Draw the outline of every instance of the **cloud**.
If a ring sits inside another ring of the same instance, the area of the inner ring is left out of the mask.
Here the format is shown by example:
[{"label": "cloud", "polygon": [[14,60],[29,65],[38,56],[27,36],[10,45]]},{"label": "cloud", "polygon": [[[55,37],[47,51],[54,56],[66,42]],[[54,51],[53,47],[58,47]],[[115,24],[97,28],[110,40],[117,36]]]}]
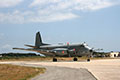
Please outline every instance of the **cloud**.
[{"label": "cloud", "polygon": [[77,18],[78,16],[74,14],[70,13],[57,13],[53,14],[49,14],[48,16],[41,16],[31,17],[33,18],[29,19],[29,22],[50,22],[57,21],[61,21],[69,19]]},{"label": "cloud", "polygon": [[33,22],[48,22],[59,21],[75,18],[79,17],[78,16],[74,14],[70,13],[59,13],[61,12],[57,13],[53,13],[53,15],[50,11],[50,13],[43,12],[45,11],[35,12],[28,11],[24,12],[15,11],[12,13],[8,13],[6,14],[0,13],[0,22],[3,23],[11,23],[16,24],[20,23],[18,24]]},{"label": "cloud", "polygon": [[[4,13],[1,12],[0,15],[0,22],[3,23],[18,23],[22,24],[25,23],[29,23],[34,22],[32,23],[38,22],[36,23],[41,22],[50,22],[59,21],[68,20],[72,19],[79,18],[80,15],[79,15],[74,12],[85,11],[94,11],[99,10],[103,8],[106,8],[111,6],[116,5],[119,3],[120,3],[120,0],[33,0],[33,2],[31,2],[31,3],[26,6],[28,6],[27,11],[25,10],[22,11],[18,9],[14,10],[16,11]],[[24,0],[22,0],[17,0],[15,2],[17,3],[17,2],[18,1],[18,2],[19,3]],[[9,1],[9,0],[5,0],[5,1]],[[13,0],[10,0],[10,1],[14,1]]]},{"label": "cloud", "polygon": [[[120,1],[118,0],[34,0],[30,5],[30,7],[34,7],[45,8],[43,7],[48,8],[51,10],[66,10],[64,9],[70,10],[68,9],[75,10],[95,10],[104,8],[109,7],[116,4],[116,3]],[[46,6],[48,7],[45,7]]]},{"label": "cloud", "polygon": [[16,11],[12,13],[5,13],[7,14],[3,13],[0,13],[0,22],[3,23],[23,23],[24,21],[24,16],[20,15],[22,14],[16,13],[15,14]]},{"label": "cloud", "polygon": [[6,52],[11,50],[12,48],[12,46],[8,44],[6,44],[2,46],[0,51],[2,52]]},{"label": "cloud", "polygon": [[42,5],[49,4],[54,3],[52,4],[61,3],[63,1],[64,2],[66,0],[32,0],[34,1],[30,4],[31,8],[33,6]]},{"label": "cloud", "polygon": [[24,0],[0,0],[0,8],[3,8],[15,6],[23,1]]}]

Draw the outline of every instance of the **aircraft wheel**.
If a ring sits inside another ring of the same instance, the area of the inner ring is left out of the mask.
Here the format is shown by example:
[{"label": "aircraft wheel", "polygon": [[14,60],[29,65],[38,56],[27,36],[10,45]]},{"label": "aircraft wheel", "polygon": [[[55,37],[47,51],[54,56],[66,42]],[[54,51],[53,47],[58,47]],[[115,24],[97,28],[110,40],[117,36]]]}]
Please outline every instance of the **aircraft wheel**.
[{"label": "aircraft wheel", "polygon": [[87,62],[90,62],[90,59],[87,59]]},{"label": "aircraft wheel", "polygon": [[78,61],[78,60],[75,56],[73,60],[74,61]]},{"label": "aircraft wheel", "polygon": [[57,59],[55,58],[53,58],[53,62],[57,62]]}]

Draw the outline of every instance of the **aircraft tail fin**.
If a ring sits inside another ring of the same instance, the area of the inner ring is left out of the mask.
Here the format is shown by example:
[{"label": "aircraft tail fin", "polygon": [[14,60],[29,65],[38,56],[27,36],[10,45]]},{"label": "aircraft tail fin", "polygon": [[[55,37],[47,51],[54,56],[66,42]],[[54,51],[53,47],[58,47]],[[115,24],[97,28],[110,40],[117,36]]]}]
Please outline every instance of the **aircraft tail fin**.
[{"label": "aircraft tail fin", "polygon": [[35,47],[38,47],[44,45],[48,45],[50,44],[46,44],[42,42],[42,38],[41,37],[40,32],[37,32],[36,34]]},{"label": "aircraft tail fin", "polygon": [[43,44],[42,41],[41,37],[40,32],[38,32],[36,33],[36,37],[35,46],[37,47],[41,46]]}]

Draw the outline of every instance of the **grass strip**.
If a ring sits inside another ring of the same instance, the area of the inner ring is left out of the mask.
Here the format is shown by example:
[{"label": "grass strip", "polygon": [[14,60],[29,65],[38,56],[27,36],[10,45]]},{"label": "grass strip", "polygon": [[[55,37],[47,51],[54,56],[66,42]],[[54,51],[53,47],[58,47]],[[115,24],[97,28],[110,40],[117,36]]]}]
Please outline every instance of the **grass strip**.
[{"label": "grass strip", "polygon": [[46,69],[44,68],[29,67],[20,66],[7,64],[6,64],[0,64],[0,80],[27,80],[39,74],[40,74],[44,73]]}]

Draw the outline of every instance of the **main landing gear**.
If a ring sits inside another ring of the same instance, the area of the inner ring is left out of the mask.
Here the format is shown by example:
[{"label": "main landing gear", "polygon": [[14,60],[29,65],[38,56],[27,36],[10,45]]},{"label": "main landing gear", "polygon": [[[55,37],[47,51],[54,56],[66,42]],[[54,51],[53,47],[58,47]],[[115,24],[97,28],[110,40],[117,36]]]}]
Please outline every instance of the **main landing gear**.
[{"label": "main landing gear", "polygon": [[57,58],[54,57],[53,60],[53,62],[57,62]]},{"label": "main landing gear", "polygon": [[[74,57],[73,60],[74,61],[78,61],[78,58]],[[89,59],[88,57],[87,62],[90,62],[90,58]]]},{"label": "main landing gear", "polygon": [[87,59],[87,62],[90,62],[90,59]]},{"label": "main landing gear", "polygon": [[74,56],[73,61],[77,61],[79,60],[75,57]]},{"label": "main landing gear", "polygon": [[[57,58],[54,57],[53,60],[53,62],[57,62]],[[78,61],[78,58],[74,57],[73,60],[74,61]],[[87,62],[90,62],[90,58],[89,59],[88,57]]]},{"label": "main landing gear", "polygon": [[[57,58],[54,57],[53,60],[53,62],[57,62]],[[78,61],[78,58],[74,57],[73,60],[74,61]]]}]

